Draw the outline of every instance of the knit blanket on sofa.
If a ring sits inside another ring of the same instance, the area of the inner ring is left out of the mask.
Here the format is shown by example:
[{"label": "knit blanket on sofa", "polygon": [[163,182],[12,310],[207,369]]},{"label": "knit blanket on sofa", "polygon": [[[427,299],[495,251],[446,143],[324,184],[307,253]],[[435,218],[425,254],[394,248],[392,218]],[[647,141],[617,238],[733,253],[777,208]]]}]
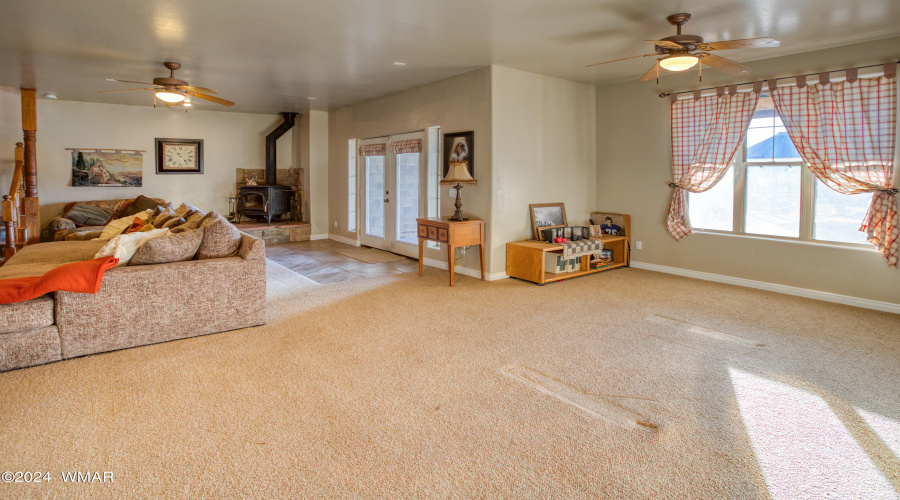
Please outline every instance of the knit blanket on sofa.
[{"label": "knit blanket on sofa", "polygon": [[73,262],[54,268],[41,276],[12,278],[0,280],[0,304],[23,302],[51,292],[64,291],[83,293],[97,293],[101,285],[103,276],[106,271],[116,266],[118,259],[114,257],[104,257],[95,259]]}]

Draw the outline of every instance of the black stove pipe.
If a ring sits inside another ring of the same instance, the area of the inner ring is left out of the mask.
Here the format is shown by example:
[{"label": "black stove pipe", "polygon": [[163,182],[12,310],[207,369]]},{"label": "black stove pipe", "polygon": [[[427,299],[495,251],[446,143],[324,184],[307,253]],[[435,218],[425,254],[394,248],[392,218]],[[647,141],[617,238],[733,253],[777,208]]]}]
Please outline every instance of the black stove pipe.
[{"label": "black stove pipe", "polygon": [[266,185],[277,185],[276,164],[276,141],[280,137],[294,126],[295,122],[295,118],[298,113],[294,112],[281,112],[284,122],[266,136],[266,162],[265,166],[266,176]]}]

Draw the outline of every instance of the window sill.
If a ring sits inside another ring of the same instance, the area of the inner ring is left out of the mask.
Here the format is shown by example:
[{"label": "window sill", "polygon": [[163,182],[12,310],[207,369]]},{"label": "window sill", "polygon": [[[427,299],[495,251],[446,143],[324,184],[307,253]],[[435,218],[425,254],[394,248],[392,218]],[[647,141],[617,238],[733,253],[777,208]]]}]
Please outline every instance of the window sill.
[{"label": "window sill", "polygon": [[832,248],[847,250],[854,250],[872,252],[878,253],[876,247],[870,244],[861,244],[821,241],[815,241],[801,240],[796,238],[772,236],[728,232],[704,229],[694,229],[694,234],[712,235],[754,240],[758,240],[780,242]]}]

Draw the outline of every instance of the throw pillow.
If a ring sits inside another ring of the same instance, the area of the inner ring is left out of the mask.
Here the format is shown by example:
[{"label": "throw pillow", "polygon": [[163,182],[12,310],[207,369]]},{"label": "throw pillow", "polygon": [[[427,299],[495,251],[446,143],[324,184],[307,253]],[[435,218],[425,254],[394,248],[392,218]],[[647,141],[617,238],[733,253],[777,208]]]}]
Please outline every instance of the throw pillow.
[{"label": "throw pillow", "polygon": [[112,211],[95,206],[82,203],[76,203],[67,211],[61,215],[73,221],[77,227],[90,226],[101,226],[109,222],[113,215]]},{"label": "throw pillow", "polygon": [[110,240],[129,228],[137,217],[143,221],[148,220],[151,212],[151,210],[147,210],[133,215],[117,219],[112,221],[107,224],[99,238],[101,240]]},{"label": "throw pillow", "polygon": [[135,218],[132,224],[125,232],[127,234],[141,231],[143,227],[149,225],[143,221],[139,218]]},{"label": "throw pillow", "polygon": [[201,223],[206,217],[206,213],[202,212],[197,212],[190,216],[191,217],[186,217],[186,222],[172,230],[173,232],[178,233],[187,231],[191,231],[199,228]]},{"label": "throw pillow", "polygon": [[163,225],[163,228],[172,229],[186,222],[184,218],[174,217],[170,219]]},{"label": "throw pillow", "polygon": [[238,254],[241,242],[241,232],[233,225],[220,216],[205,227],[203,240],[197,252],[197,259],[210,259],[234,256]]},{"label": "throw pillow", "polygon": [[150,220],[154,225],[158,227],[162,227],[167,221],[176,216],[175,215],[174,209],[168,208],[162,212],[155,217]]},{"label": "throw pillow", "polygon": [[201,222],[199,228],[204,229],[216,221],[220,219],[225,220],[221,215],[214,211],[210,211],[206,215]]},{"label": "throw pillow", "polygon": [[159,264],[192,260],[202,242],[204,234],[203,230],[194,230],[159,238],[151,239],[141,246],[130,261],[128,265],[140,265]]},{"label": "throw pillow", "polygon": [[144,243],[150,239],[157,238],[167,235],[169,231],[166,229],[154,229],[156,230],[119,235],[113,238],[102,248],[97,253],[94,258],[114,256],[120,260],[116,267],[126,266],[130,260]]},{"label": "throw pillow", "polygon": [[185,214],[190,210],[199,210],[198,208],[191,205],[182,203],[176,210],[175,208],[175,213],[180,217],[184,217],[184,213]]},{"label": "throw pillow", "polygon": [[148,210],[153,211],[159,204],[154,200],[145,196],[140,195],[129,204],[122,208],[116,213],[116,217],[119,218],[139,213]]}]

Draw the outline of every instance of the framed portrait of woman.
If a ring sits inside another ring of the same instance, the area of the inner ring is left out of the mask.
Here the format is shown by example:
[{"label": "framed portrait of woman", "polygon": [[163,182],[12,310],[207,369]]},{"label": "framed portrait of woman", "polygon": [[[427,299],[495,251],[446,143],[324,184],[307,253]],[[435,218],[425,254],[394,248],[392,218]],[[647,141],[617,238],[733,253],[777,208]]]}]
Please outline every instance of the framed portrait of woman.
[{"label": "framed portrait of woman", "polygon": [[465,131],[467,132],[446,133],[443,135],[444,139],[443,146],[443,162],[442,179],[447,176],[451,162],[462,161],[467,162],[469,174],[474,178],[474,131]]}]

